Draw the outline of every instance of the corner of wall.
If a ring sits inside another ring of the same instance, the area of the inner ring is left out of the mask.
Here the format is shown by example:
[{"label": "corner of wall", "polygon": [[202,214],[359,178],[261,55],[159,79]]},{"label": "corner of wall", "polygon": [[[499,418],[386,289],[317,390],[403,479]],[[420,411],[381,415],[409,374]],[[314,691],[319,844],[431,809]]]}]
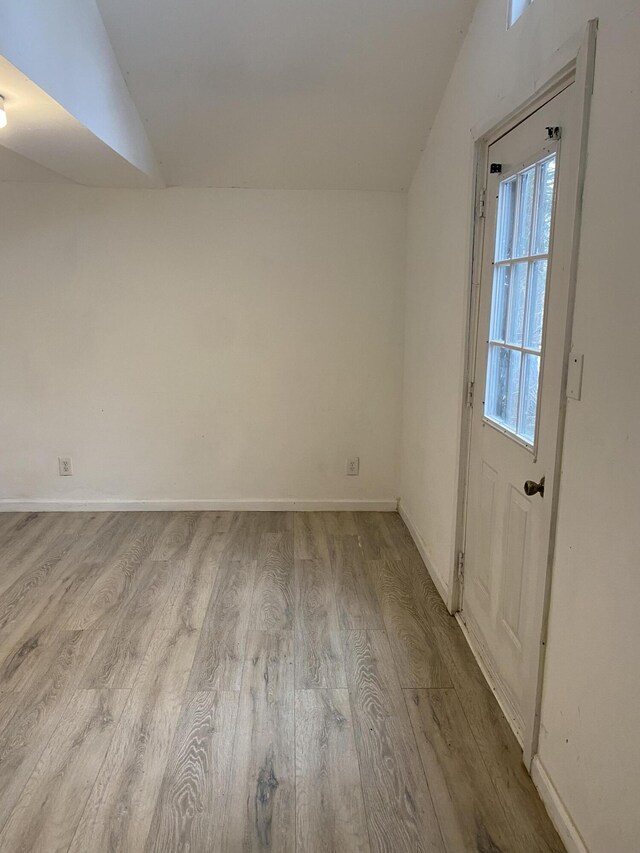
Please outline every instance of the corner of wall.
[{"label": "corner of wall", "polygon": [[548,774],[538,755],[533,758],[531,769],[532,779],[550,817],[567,850],[567,853],[589,853],[588,849]]},{"label": "corner of wall", "polygon": [[451,588],[449,583],[444,580],[436,569],[427,550],[425,543],[403,501],[401,497],[398,502],[398,511],[408,530],[418,550],[428,572],[437,590],[450,613],[453,614],[451,598]]}]

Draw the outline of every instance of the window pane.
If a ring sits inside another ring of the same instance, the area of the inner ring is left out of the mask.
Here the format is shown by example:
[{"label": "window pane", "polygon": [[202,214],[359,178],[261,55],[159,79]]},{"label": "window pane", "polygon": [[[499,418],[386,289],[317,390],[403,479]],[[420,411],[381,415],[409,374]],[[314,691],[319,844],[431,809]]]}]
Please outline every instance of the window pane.
[{"label": "window pane", "polygon": [[517,423],[519,383],[521,352],[512,350],[496,345],[490,345],[487,377],[485,411],[486,416],[515,432]]},{"label": "window pane", "polygon": [[515,205],[517,181],[514,177],[501,183],[499,191],[498,210],[498,223],[497,227],[495,261],[511,259],[512,255]]},{"label": "window pane", "polygon": [[507,331],[506,342],[515,346],[522,346],[522,341],[526,298],[528,262],[517,263],[512,266],[511,279],[509,288],[510,294],[508,310]]},{"label": "window pane", "polygon": [[537,188],[537,197],[536,235],[532,254],[546,254],[549,250],[554,187],[555,181],[555,154],[541,164],[540,163]]},{"label": "window pane", "polygon": [[556,154],[544,158],[501,183],[499,188],[495,242],[494,270],[489,328],[484,416],[532,446],[535,438],[548,264],[553,207],[556,164]]},{"label": "window pane", "polygon": [[518,197],[514,257],[520,257],[529,255],[530,242],[533,214],[535,175],[536,169],[534,165],[518,175],[519,192]]},{"label": "window pane", "polygon": [[530,4],[531,0],[510,0],[509,13],[509,26],[512,26],[522,14],[526,7]]},{"label": "window pane", "polygon": [[530,280],[526,328],[524,346],[528,348],[540,351],[541,350],[547,270],[548,260],[533,261]]},{"label": "window pane", "polygon": [[490,332],[490,340],[501,342],[505,341],[507,322],[507,313],[509,301],[509,291],[512,269],[511,265],[496,266],[494,272]]},{"label": "window pane", "polygon": [[524,354],[524,360],[522,378],[521,405],[518,434],[530,444],[534,442],[536,419],[540,362],[540,355]]}]

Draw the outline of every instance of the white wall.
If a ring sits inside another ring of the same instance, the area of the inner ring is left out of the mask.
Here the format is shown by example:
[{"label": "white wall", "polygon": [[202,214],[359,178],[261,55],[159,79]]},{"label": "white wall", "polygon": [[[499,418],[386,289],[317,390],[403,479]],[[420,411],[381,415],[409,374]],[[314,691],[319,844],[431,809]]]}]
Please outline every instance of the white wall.
[{"label": "white wall", "polygon": [[[397,495],[397,452],[400,417],[406,196],[396,193],[224,190],[110,190],[39,184],[0,185],[2,249],[0,291],[0,498],[11,501],[236,500],[394,500]],[[56,471],[58,455],[73,456],[74,477],[61,478]],[[346,456],[361,456],[360,477],[345,477]]]},{"label": "white wall", "polygon": [[514,28],[505,32],[506,0],[482,0],[456,65],[410,192],[404,408],[401,487],[402,503],[418,531],[443,586],[448,586],[454,543],[455,505],[473,175],[473,128],[509,112],[545,80],[567,41],[578,42],[590,17],[600,18],[573,346],[585,355],[582,402],[569,401],[542,715],[540,759],[591,853],[625,853],[637,850],[640,833],[640,684],[638,661],[640,646],[640,575],[639,566],[640,396],[638,389],[640,306],[637,253],[640,201],[640,6],[637,0],[535,0]]}]

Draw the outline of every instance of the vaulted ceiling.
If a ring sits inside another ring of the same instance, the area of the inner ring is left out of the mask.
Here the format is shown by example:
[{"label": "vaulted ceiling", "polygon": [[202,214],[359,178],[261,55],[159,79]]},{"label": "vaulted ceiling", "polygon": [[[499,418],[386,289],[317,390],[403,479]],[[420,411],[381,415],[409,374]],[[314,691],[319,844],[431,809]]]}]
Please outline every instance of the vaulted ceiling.
[{"label": "vaulted ceiling", "polygon": [[[312,188],[402,190],[408,186],[475,6],[475,0],[182,0],[96,0],[109,40],[166,184],[186,186]],[[5,178],[13,167],[24,176],[24,162],[0,157],[0,177]]]}]

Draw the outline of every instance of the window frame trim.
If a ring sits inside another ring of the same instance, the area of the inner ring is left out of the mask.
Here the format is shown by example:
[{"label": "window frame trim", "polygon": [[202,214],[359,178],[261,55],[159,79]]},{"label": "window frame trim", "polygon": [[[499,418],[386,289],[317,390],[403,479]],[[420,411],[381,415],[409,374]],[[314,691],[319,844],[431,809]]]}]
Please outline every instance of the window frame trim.
[{"label": "window frame trim", "polygon": [[[536,260],[547,260],[547,278],[545,286],[544,313],[542,317],[546,318],[549,298],[549,284],[552,274],[554,234],[556,217],[556,209],[561,166],[560,161],[561,139],[550,141],[529,157],[501,175],[500,185],[534,165],[540,163],[554,154],[556,160],[551,224],[548,254],[509,259],[507,263],[527,262],[531,264]],[[536,407],[536,423],[533,443],[529,442],[516,433],[508,429],[486,415],[486,393],[489,371],[489,356],[491,345],[502,346],[519,351],[524,355],[529,349],[491,341],[490,328],[487,329],[487,362],[485,366],[485,378],[482,405],[482,425],[490,427],[519,445],[533,456],[533,461],[537,461],[538,451],[541,404],[541,392],[543,380],[546,345],[546,335],[547,323],[543,320],[540,352],[530,351],[540,357],[540,363]],[[492,269],[495,270],[496,265],[505,265],[506,261],[502,263],[495,260],[495,252],[497,240],[498,214],[499,213],[497,205],[494,228]],[[493,279],[491,299],[493,301]],[[520,396],[517,403],[520,409]],[[527,282],[527,298],[529,286]],[[527,274],[529,278],[530,269]]]}]

